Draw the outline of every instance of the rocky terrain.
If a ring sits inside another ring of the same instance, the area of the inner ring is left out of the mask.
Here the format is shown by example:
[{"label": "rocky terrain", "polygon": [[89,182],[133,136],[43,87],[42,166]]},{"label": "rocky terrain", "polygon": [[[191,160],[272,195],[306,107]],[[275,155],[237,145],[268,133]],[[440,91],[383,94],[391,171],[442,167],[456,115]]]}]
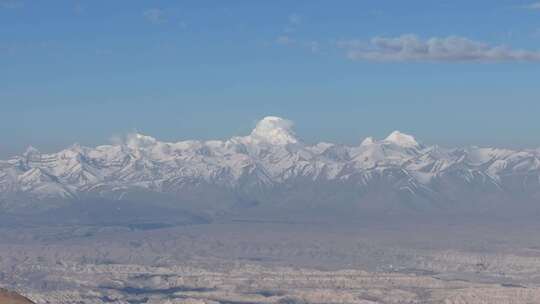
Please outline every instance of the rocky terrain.
[{"label": "rocky terrain", "polygon": [[218,223],[149,229],[122,227],[74,226],[6,228],[0,230],[0,285],[20,291],[37,303],[318,303],[490,303],[538,303],[540,299],[540,240],[537,236],[538,225],[533,221],[523,221],[510,230],[508,223],[441,220],[437,222],[418,222],[411,224],[381,221],[343,224],[332,222],[302,223],[227,221]]},{"label": "rocky terrain", "polygon": [[247,264],[240,264],[216,270],[191,266],[151,267],[143,267],[136,265],[88,265],[66,265],[52,269],[50,274],[56,278],[55,285],[78,286],[61,290],[28,293],[38,303],[243,303],[360,303],[364,304],[383,303],[537,303],[540,299],[540,288],[533,286],[526,286],[507,284],[469,282],[413,273],[389,272],[372,273],[358,270],[324,271],[288,267],[276,268],[268,268]]}]

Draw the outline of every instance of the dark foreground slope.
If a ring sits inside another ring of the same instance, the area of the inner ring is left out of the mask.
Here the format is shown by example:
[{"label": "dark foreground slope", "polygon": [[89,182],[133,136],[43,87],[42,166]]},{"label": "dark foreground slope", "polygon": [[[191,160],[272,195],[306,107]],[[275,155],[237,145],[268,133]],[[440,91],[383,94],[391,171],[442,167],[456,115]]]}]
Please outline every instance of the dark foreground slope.
[{"label": "dark foreground slope", "polygon": [[14,292],[13,292],[0,288],[0,304],[32,304],[33,302],[26,298]]}]

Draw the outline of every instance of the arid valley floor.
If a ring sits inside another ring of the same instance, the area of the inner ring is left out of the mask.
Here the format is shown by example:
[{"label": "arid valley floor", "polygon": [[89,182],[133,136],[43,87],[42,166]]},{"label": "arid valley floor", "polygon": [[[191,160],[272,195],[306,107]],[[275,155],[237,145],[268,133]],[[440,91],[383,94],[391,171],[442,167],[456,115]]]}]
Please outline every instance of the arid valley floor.
[{"label": "arid valley floor", "polygon": [[532,219],[520,219],[518,224],[506,219],[484,221],[444,218],[438,220],[401,222],[387,219],[343,223],[326,220],[307,222],[231,219],[208,224],[177,226],[173,227],[73,226],[11,228],[5,227],[0,230],[0,281],[2,286],[20,292],[37,303],[219,303],[236,304],[259,303],[476,303],[540,303],[540,238],[537,233],[538,224]]}]

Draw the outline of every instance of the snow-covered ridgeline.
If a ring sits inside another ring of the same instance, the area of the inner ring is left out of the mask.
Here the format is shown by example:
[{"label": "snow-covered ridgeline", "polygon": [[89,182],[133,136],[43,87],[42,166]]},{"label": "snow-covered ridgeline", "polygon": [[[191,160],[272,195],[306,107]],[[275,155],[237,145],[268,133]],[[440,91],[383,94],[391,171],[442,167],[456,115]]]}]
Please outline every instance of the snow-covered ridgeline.
[{"label": "snow-covered ridgeline", "polygon": [[506,182],[515,188],[516,179],[529,191],[540,192],[540,150],[515,150],[473,147],[448,149],[436,146],[426,146],[416,141],[413,136],[396,131],[383,140],[365,139],[357,146],[346,146],[328,143],[306,144],[294,134],[292,122],[278,117],[267,117],[259,121],[250,135],[223,140],[201,141],[195,140],[181,141],[176,143],[162,142],[152,137],[140,134],[132,134],[121,144],[99,146],[94,148],[74,145],[57,153],[44,154],[31,147],[22,155],[0,162],[0,198],[5,202],[20,193],[37,199],[48,198],[75,198],[85,193],[105,194],[112,191],[128,191],[132,189],[145,189],[155,192],[174,192],[203,183],[233,189],[248,189],[252,187],[272,187],[300,180],[318,182],[350,183],[359,187],[369,186],[372,179],[388,179],[395,189],[406,189],[414,194],[420,189],[424,192],[439,192],[450,183],[458,183],[456,187],[473,183],[488,184],[500,189],[508,189]]}]

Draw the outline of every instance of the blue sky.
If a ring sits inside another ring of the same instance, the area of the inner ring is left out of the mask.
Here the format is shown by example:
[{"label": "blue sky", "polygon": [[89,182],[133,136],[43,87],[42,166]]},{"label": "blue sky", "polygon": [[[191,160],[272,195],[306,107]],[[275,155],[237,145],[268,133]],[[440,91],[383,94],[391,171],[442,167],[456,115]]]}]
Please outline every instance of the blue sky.
[{"label": "blue sky", "polygon": [[267,115],[283,116],[294,121],[298,135],[310,142],[319,140],[355,144],[367,136],[383,137],[395,129],[411,133],[424,142],[445,145],[489,145],[517,147],[540,147],[540,1],[386,1],[382,0],[298,1],[60,1],[0,0],[0,157],[19,154],[30,144],[44,151],[55,151],[76,142],[85,145],[106,144],[111,137],[136,130],[163,140],[227,138],[248,133],[258,119]]}]

